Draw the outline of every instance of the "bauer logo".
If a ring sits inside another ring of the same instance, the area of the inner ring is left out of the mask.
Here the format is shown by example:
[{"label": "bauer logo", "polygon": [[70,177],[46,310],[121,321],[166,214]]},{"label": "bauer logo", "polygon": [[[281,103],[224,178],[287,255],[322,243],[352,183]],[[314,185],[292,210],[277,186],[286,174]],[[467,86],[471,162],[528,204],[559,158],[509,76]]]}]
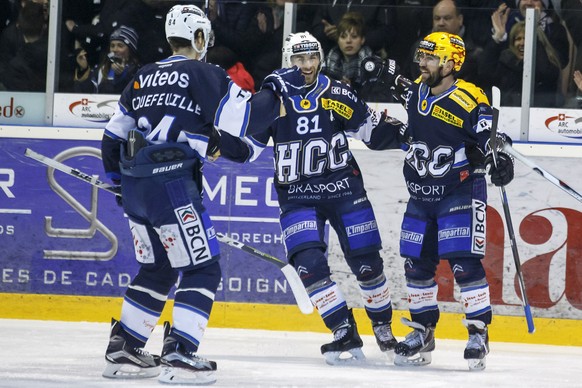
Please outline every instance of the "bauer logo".
[{"label": "bauer logo", "polygon": [[95,122],[108,122],[113,115],[118,102],[117,100],[95,101],[89,100],[88,98],[84,98],[69,105],[69,111],[75,116],[84,120]]},{"label": "bauer logo", "polygon": [[577,118],[561,113],[556,116],[552,116],[545,120],[545,127],[552,132],[560,135],[565,137],[578,139],[582,139],[582,117]]}]

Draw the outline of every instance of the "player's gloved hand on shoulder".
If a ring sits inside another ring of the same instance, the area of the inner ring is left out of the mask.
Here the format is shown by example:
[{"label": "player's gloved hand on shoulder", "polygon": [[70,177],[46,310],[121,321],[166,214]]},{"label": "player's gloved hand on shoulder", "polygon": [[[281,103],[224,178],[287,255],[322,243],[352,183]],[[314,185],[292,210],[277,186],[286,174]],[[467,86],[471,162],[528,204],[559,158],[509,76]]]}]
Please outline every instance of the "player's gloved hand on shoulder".
[{"label": "player's gloved hand on shoulder", "polygon": [[488,168],[491,181],[495,186],[504,186],[508,184],[513,180],[514,176],[514,165],[513,158],[509,155],[503,152],[497,152],[497,166],[493,161],[493,157],[492,152],[488,154],[485,159],[485,164]]},{"label": "player's gloved hand on shoulder", "polygon": [[399,75],[400,69],[395,60],[391,59],[383,59],[378,56],[371,56],[364,59],[361,63],[364,81],[367,82],[380,82],[385,84],[388,86],[397,86],[396,80]]},{"label": "player's gloved hand on shoulder", "polygon": [[285,68],[276,70],[267,76],[262,83],[261,89],[268,89],[272,90],[281,98],[285,100],[292,96],[302,94],[305,89],[305,79],[298,67],[295,66],[291,68]]}]

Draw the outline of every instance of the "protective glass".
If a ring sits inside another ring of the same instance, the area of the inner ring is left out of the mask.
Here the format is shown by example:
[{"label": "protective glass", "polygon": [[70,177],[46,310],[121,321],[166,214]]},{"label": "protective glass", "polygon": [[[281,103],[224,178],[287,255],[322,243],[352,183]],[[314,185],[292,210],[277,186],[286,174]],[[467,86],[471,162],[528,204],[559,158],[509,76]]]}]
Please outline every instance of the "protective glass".
[{"label": "protective glass", "polygon": [[414,58],[414,62],[419,63],[424,60],[427,65],[429,65],[429,64],[438,66],[440,63],[440,59],[438,56],[429,54],[423,51],[417,50],[417,51]]}]

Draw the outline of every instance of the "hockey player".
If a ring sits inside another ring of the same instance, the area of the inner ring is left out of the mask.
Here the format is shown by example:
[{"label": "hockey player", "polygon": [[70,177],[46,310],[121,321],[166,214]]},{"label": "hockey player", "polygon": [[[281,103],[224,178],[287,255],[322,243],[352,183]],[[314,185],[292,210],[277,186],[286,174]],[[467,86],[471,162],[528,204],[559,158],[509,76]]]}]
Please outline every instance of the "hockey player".
[{"label": "hockey player", "polygon": [[[295,84],[302,85],[304,80],[297,69],[268,77],[265,90],[252,96],[232,82],[222,68],[199,61],[204,57],[212,36],[210,22],[199,8],[189,5],[178,5],[171,8],[166,18],[166,36],[174,54],[165,60],[142,67],[121,95],[116,112],[106,127],[102,142],[102,156],[107,175],[121,186],[124,210],[128,217],[137,259],[141,267],[125,294],[120,321],[113,319],[109,344],[105,357],[107,365],[102,375],[111,378],[145,378],[159,375],[160,382],[182,384],[206,384],[215,382],[216,363],[197,356],[197,350],[204,333],[221,277],[218,242],[209,216],[202,203],[202,166],[206,156],[217,157],[220,137],[213,125],[215,119],[220,120],[222,126],[236,132],[248,125],[265,129],[279,114],[280,98],[294,89],[285,85],[285,79],[295,80]],[[161,357],[148,354],[143,348],[157,323],[171,289],[177,281],[172,326],[167,321],[164,326],[164,341]]]},{"label": "hockey player", "polygon": [[[431,364],[431,353],[435,348],[434,334],[439,318],[435,273],[440,259],[447,259],[460,290],[462,304],[466,318],[462,321],[468,330],[469,338],[464,354],[471,369],[485,369],[485,357],[488,353],[488,327],[492,318],[488,283],[482,261],[485,252],[487,192],[484,166],[489,166],[492,183],[499,186],[508,184],[513,178],[513,159],[508,155],[500,151],[497,167],[493,166],[489,143],[492,121],[492,110],[484,93],[480,88],[455,77],[463,64],[465,56],[464,43],[458,35],[442,32],[436,32],[424,37],[415,55],[422,74],[417,81],[408,87],[405,104],[408,117],[407,127],[402,128],[408,147],[403,170],[410,197],[402,224],[400,252],[405,259],[404,264],[411,320],[403,318],[403,323],[414,330],[395,347],[395,364],[401,366],[417,366]],[[390,84],[395,84],[395,73],[378,59],[364,62],[364,70]],[[500,134],[500,141],[511,141],[506,135]]]},{"label": "hockey player", "polygon": [[304,93],[282,100],[286,115],[277,119],[265,133],[250,125],[245,132],[232,134],[236,136],[245,136],[250,148],[249,155],[251,160],[263,150],[272,138],[275,164],[275,186],[281,211],[280,222],[288,258],[300,276],[306,289],[325,324],[333,332],[334,340],[322,346],[321,351],[327,363],[332,365],[363,359],[362,342],[351,310],[331,274],[326,257],[325,229],[327,221],[337,234],[347,263],[357,280],[367,315],[370,320],[377,343],[382,351],[393,355],[393,349],[397,342],[391,331],[392,309],[391,297],[380,254],[381,240],[372,206],[366,194],[361,171],[349,148],[348,136],[361,140],[372,148],[399,147],[401,143],[397,131],[393,130],[397,125],[386,120],[386,115],[375,112],[360,99],[350,86],[320,74],[323,55],[320,42],[307,32],[290,34],[286,39],[283,48],[284,66],[298,66],[305,77],[306,88]]}]

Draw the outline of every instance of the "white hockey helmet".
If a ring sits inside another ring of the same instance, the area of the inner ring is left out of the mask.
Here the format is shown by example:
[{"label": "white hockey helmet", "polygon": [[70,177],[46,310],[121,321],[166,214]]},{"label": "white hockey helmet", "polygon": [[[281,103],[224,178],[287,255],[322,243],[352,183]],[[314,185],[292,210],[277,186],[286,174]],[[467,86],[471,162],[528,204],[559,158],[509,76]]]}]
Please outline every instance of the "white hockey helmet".
[{"label": "white hockey helmet", "polygon": [[319,54],[320,62],[319,71],[324,60],[324,54],[320,43],[310,32],[300,32],[298,33],[292,33],[288,35],[284,42],[282,51],[283,53],[283,57],[284,67],[292,67],[291,57],[294,55],[301,54],[312,53],[314,52]]},{"label": "white hockey helmet", "polygon": [[[194,5],[174,5],[167,14],[165,28],[166,39],[173,37],[182,38],[191,41],[192,46],[196,52],[200,54],[200,58],[204,57],[208,47],[212,47],[214,43],[214,36],[211,27],[211,23],[202,10]],[[196,34],[198,30],[202,31],[205,43],[203,50],[198,49],[195,44]]]}]

